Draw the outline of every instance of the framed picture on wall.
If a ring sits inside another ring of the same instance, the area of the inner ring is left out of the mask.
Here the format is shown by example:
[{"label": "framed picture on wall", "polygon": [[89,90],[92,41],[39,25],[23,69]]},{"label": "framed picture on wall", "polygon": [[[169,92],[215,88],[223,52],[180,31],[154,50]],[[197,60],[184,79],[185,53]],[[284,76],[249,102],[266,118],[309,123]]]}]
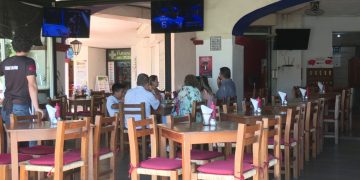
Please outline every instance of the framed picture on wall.
[{"label": "framed picture on wall", "polygon": [[199,59],[199,75],[201,76],[205,76],[209,78],[212,78],[212,56],[200,56]]}]

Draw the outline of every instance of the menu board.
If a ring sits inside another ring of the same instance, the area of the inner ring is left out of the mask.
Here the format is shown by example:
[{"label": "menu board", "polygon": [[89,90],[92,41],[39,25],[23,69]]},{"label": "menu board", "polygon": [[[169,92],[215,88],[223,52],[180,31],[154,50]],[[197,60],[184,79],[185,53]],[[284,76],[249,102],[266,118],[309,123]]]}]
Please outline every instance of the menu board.
[{"label": "menu board", "polygon": [[110,92],[109,81],[108,77],[106,76],[96,76],[95,92],[96,91],[101,91]]}]

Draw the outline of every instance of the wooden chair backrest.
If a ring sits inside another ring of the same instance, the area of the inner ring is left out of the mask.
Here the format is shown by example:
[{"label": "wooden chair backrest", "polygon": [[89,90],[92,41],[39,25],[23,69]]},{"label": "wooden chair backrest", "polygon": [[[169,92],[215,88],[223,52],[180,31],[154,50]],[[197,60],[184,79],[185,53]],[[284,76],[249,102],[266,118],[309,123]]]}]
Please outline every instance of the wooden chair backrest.
[{"label": "wooden chair backrest", "polygon": [[352,112],[353,107],[354,93],[354,88],[350,88],[350,112]]},{"label": "wooden chair backrest", "polygon": [[100,95],[93,95],[91,98],[91,105],[90,107],[91,117],[93,117],[95,116],[97,112],[101,114],[99,115],[105,116],[106,112],[105,114],[106,108],[106,99],[104,95],[98,96]]},{"label": "wooden chair backrest", "polygon": [[310,101],[309,100],[306,104],[306,116],[304,124],[305,122],[305,130],[309,130],[310,126],[311,116],[312,118],[313,103]]},{"label": "wooden chair backrest", "polygon": [[287,110],[285,122],[285,128],[283,133],[284,135],[284,140],[285,144],[289,144],[290,140],[293,137],[296,141],[298,138],[298,126],[299,116],[298,114],[294,116],[293,115],[293,109],[290,108],[288,109]]},{"label": "wooden chair backrest", "polygon": [[191,123],[191,119],[190,115],[181,116],[177,116],[175,117],[171,115],[168,115],[166,118],[166,122],[172,129],[175,124],[184,123]]},{"label": "wooden chair backrest", "polygon": [[234,172],[234,177],[242,177],[243,173],[242,164],[244,157],[245,153],[244,151],[246,146],[252,145],[253,157],[253,165],[257,167],[259,167],[261,158],[262,156],[260,152],[260,143],[262,138],[263,128],[263,124],[260,120],[254,125],[248,125],[239,123],[238,126],[237,137],[235,155],[234,163],[235,161]]},{"label": "wooden chair backrest", "polygon": [[325,110],[325,98],[319,98],[318,101],[318,123],[319,121],[318,126],[321,127],[322,127],[323,118]]},{"label": "wooden chair backrest", "polygon": [[281,118],[280,116],[276,116],[273,118],[262,118],[263,126],[263,133],[261,145],[261,151],[265,151],[261,153],[263,155],[261,159],[262,159],[261,162],[268,163],[268,144],[269,138],[274,138],[274,152],[275,158],[280,159],[281,155],[281,147],[282,125]]},{"label": "wooden chair backrest", "polygon": [[228,105],[230,104],[237,103],[237,96],[233,96],[235,97],[225,97],[221,99],[217,99],[216,101],[216,105],[218,106],[222,106],[224,104],[228,104]]},{"label": "wooden chair backrest", "polygon": [[221,113],[220,117],[221,117],[220,121],[231,121],[239,123],[248,124],[254,124],[258,121],[261,121],[261,117],[252,116],[248,117],[244,116],[245,117],[240,116],[236,116],[229,114],[225,113]]},{"label": "wooden chair backrest", "polygon": [[191,121],[195,122],[196,121],[196,117],[199,112],[202,116],[201,105],[205,105],[206,107],[207,103],[206,101],[199,101],[201,102],[194,101],[192,104],[191,120]]},{"label": "wooden chair backrest", "polygon": [[298,128],[299,138],[303,138],[304,136],[305,129],[306,113],[306,104],[301,104],[296,107],[296,114],[294,114],[299,116],[298,123],[297,121]]},{"label": "wooden chair backrest", "polygon": [[145,119],[146,118],[145,109],[145,104],[144,102],[139,104],[125,104],[122,102],[118,104],[119,114],[119,122],[120,120],[119,127],[121,132],[122,132],[121,130],[124,130],[125,126],[125,115],[140,115],[141,119]]},{"label": "wooden chair backrest", "polygon": [[75,97],[75,99],[82,98],[86,98],[88,96],[85,94],[81,94],[83,95],[76,94]]},{"label": "wooden chair backrest", "polygon": [[92,96],[95,95],[105,96],[105,91],[103,90],[101,91],[91,91],[91,94]]},{"label": "wooden chair backrest", "polygon": [[233,103],[231,106],[227,104],[223,104],[222,109],[223,109],[223,113],[234,113],[238,112],[237,103]]},{"label": "wooden chair backrest", "polygon": [[118,119],[118,113],[116,113],[114,117],[103,117],[98,115],[95,117],[95,121],[94,140],[94,148],[93,150],[95,155],[98,155],[101,148],[101,134],[109,134],[110,132],[110,140],[107,142],[105,142],[105,146],[111,150],[113,152],[115,152],[117,140]]},{"label": "wooden chair backrest", "polygon": [[308,102],[306,116],[305,127],[305,131],[310,131],[311,128],[315,128],[316,129],[318,123],[319,111],[319,102],[318,100],[313,102],[312,103]]},{"label": "wooden chair backrest", "polygon": [[[81,139],[81,160],[84,164],[84,168],[88,168],[88,153],[90,124],[90,117],[85,117],[84,120],[76,120],[62,121],[58,121],[57,126],[56,136],[55,149],[55,155],[54,176],[57,177],[61,177],[58,179],[63,179],[63,162],[64,148],[64,144],[65,140],[77,139]],[[84,179],[87,179],[87,174],[86,173],[82,173],[82,177],[85,176]]]},{"label": "wooden chair backrest", "polygon": [[280,104],[281,103],[281,99],[280,96],[271,96],[271,104],[273,105]]},{"label": "wooden chair backrest", "polygon": [[[158,141],[157,133],[156,117],[152,114],[151,118],[138,121],[137,120],[136,122],[134,118],[129,118],[127,123],[128,125],[128,131],[130,150],[130,161],[131,165],[135,166],[138,165],[139,161],[139,151],[138,138],[148,136],[150,136],[151,144],[151,158],[153,158],[157,157],[158,151],[157,153]],[[137,127],[148,127],[150,128],[142,129],[137,129]]]},{"label": "wooden chair backrest", "polygon": [[42,121],[41,118],[41,114],[39,113],[35,114],[37,115],[23,116],[17,116],[13,114],[10,114],[10,126],[14,126],[18,124],[22,123],[26,120],[32,120],[34,122],[38,122],[38,123]]}]

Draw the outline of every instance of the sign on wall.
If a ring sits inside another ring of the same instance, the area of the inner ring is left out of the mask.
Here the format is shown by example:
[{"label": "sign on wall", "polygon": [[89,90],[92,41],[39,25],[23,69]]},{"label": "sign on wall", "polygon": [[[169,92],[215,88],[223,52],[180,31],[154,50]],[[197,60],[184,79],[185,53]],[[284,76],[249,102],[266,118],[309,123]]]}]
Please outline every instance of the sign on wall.
[{"label": "sign on wall", "polygon": [[101,91],[110,92],[109,81],[107,76],[96,76],[95,91]]},{"label": "sign on wall", "polygon": [[114,61],[108,61],[108,70],[109,82],[111,85],[115,83],[115,79],[114,66]]},{"label": "sign on wall", "polygon": [[221,36],[211,36],[210,39],[210,51],[220,51],[221,49]]},{"label": "sign on wall", "polygon": [[212,78],[212,56],[200,56],[199,59],[199,75],[201,76],[205,76],[209,78]]}]

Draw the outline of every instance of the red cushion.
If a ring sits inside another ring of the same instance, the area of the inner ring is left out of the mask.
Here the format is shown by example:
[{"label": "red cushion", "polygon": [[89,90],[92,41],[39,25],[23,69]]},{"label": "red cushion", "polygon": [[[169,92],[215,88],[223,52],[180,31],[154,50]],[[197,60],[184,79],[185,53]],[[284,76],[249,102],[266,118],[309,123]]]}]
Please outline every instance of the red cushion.
[{"label": "red cushion", "polygon": [[[275,144],[274,143],[274,138],[269,138],[268,140],[268,144],[271,145]],[[289,140],[289,144],[293,144],[291,143],[295,142],[297,141],[293,138],[290,138]],[[285,145],[285,139],[283,138],[282,137],[280,141],[281,145]]]},{"label": "red cushion", "polygon": [[[11,154],[0,154],[0,164],[11,164]],[[31,155],[19,154],[18,157],[18,161],[20,162],[32,159],[33,157]]]},{"label": "red cushion", "polygon": [[23,147],[19,148],[19,153],[26,154],[37,155],[41,155],[54,154],[55,150],[55,147],[51,146],[34,146],[32,147]]},{"label": "red cushion", "polygon": [[[246,153],[243,159],[243,162],[246,162],[252,164],[253,162],[253,157],[252,153]],[[273,155],[272,154],[268,154],[268,161],[270,161],[274,159],[275,159]],[[227,160],[234,160],[235,156],[236,155],[232,155],[228,156]]]},{"label": "red cushion", "polygon": [[[205,151],[194,149],[195,150],[191,150],[191,160],[208,160],[218,157],[223,156],[223,154],[219,152],[213,151]],[[180,152],[178,152],[177,155],[178,158],[182,158],[182,153]]]},{"label": "red cushion", "polygon": [[[216,161],[208,163],[197,168],[198,171],[204,173],[210,174],[229,175],[233,175],[234,173],[234,160],[218,160],[220,161]],[[246,172],[255,168],[249,163],[243,162],[243,167],[242,165],[243,171],[244,172]]]},{"label": "red cushion", "polygon": [[[42,156],[42,157],[30,160],[29,163],[35,165],[52,166],[54,166],[54,160],[55,156],[53,154],[51,155]],[[73,162],[80,161],[81,159],[81,153],[78,152],[80,151],[72,151],[64,153],[63,162],[64,165],[69,164]]]},{"label": "red cushion", "polygon": [[139,166],[143,168],[161,170],[173,170],[178,169],[182,167],[182,161],[180,160],[170,159],[166,158],[162,158],[158,157],[160,158],[154,158],[150,159],[140,162],[140,164]]}]

